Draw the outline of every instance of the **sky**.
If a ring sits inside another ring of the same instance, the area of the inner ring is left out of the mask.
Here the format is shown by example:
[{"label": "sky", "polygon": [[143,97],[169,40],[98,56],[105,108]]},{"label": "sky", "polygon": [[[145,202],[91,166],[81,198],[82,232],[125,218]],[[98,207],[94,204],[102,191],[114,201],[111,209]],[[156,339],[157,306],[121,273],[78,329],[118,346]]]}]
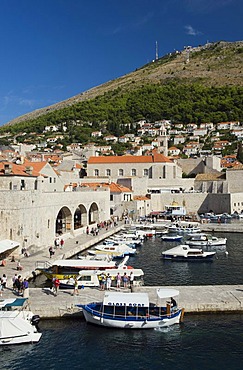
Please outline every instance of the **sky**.
[{"label": "sky", "polygon": [[0,68],[0,126],[26,113],[54,104],[99,85],[129,73],[155,59],[156,45],[157,41],[159,57],[175,50],[182,50],[186,46],[195,46],[209,42],[243,40],[242,18],[243,14],[243,0],[238,0],[0,0],[0,43],[1,47]]}]

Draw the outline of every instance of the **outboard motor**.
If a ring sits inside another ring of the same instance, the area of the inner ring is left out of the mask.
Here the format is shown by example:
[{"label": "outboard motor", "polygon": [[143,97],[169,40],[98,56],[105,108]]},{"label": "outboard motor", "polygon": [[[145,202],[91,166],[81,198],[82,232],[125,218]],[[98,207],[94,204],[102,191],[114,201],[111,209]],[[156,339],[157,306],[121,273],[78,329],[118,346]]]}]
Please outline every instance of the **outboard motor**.
[{"label": "outboard motor", "polygon": [[35,326],[37,331],[40,332],[39,325],[40,320],[40,316],[38,315],[33,315],[31,319],[31,323],[34,327]]}]

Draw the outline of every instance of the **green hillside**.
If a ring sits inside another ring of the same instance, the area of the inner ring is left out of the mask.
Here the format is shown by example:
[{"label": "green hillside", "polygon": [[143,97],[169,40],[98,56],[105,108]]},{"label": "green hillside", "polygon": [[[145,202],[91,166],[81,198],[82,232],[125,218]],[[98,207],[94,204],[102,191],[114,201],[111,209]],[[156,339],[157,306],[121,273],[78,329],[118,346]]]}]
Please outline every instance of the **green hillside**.
[{"label": "green hillside", "polygon": [[33,112],[17,118],[2,127],[0,131],[21,132],[42,132],[45,126],[55,124],[62,124],[66,122],[70,136],[70,140],[77,141],[81,140],[85,141],[90,136],[90,132],[99,129],[118,135],[131,131],[134,127],[132,124],[142,119],[153,121],[164,119],[169,119],[175,122],[190,123],[212,122],[216,123],[222,121],[243,121],[243,42],[228,43],[221,42],[194,48],[189,53],[185,51],[172,53],[127,75],[99,86],[60,103]]}]

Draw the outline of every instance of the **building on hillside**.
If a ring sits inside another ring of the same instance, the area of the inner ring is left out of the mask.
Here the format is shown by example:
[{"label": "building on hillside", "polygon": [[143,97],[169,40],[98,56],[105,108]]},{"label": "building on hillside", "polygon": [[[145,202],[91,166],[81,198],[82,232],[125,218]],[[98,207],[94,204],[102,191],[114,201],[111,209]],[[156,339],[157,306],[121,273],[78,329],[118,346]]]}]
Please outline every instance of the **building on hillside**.
[{"label": "building on hillside", "polygon": [[178,156],[180,153],[180,149],[176,147],[173,146],[173,147],[168,148],[168,155],[171,156]]},{"label": "building on hillside", "polygon": [[115,181],[119,178],[135,177],[153,179],[177,179],[182,177],[182,172],[180,167],[174,162],[164,155],[159,153],[155,150],[153,150],[152,155],[136,156],[129,155],[124,156],[90,157],[87,163],[87,177],[108,177]]}]

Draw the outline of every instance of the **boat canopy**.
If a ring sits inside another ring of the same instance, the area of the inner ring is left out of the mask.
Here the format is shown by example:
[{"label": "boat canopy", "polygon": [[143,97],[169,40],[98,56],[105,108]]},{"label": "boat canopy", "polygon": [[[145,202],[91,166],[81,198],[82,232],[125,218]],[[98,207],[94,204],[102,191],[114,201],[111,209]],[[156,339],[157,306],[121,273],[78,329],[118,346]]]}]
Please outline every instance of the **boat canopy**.
[{"label": "boat canopy", "polygon": [[18,242],[6,239],[7,240],[1,240],[0,243],[0,254],[1,254],[9,250],[15,249],[15,248],[19,247],[20,244]]},{"label": "boat canopy", "polygon": [[172,297],[177,296],[179,295],[179,291],[175,289],[164,289],[161,288],[157,289],[157,294],[160,299]]},{"label": "boat canopy", "polygon": [[52,263],[52,266],[54,266],[69,267],[80,268],[81,271],[83,267],[92,267],[96,268],[101,267],[107,267],[116,266],[116,263],[113,261],[92,260],[87,259],[81,260],[82,259],[75,260],[69,259],[71,260],[57,260]]},{"label": "boat canopy", "polygon": [[103,303],[106,306],[110,305],[115,306],[135,306],[148,307],[149,305],[149,298],[147,293],[129,293],[111,292],[107,292],[109,293],[105,293]]},{"label": "boat canopy", "polygon": [[18,312],[14,311],[10,312],[7,311],[2,313],[0,323],[0,336],[1,340],[6,339],[4,340],[11,339],[18,337],[27,336],[29,333],[29,325],[26,325],[26,323],[22,318],[18,316]]},{"label": "boat canopy", "polygon": [[6,299],[0,300],[0,309],[6,307],[19,307],[23,306],[25,302],[28,299],[26,298],[8,298],[10,299]]}]

